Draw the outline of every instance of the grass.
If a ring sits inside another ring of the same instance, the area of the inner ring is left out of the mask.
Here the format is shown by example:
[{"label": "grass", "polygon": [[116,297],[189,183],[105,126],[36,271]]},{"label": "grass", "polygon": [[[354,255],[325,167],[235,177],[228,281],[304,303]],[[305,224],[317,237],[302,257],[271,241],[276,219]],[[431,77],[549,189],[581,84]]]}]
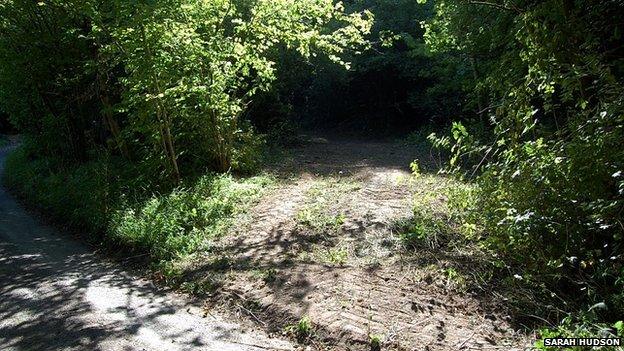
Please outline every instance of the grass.
[{"label": "grass", "polygon": [[416,179],[418,191],[413,198],[412,215],[410,219],[397,222],[396,226],[399,230],[399,235],[406,246],[413,248],[426,248],[435,249],[447,245],[454,239],[462,240],[466,238],[475,236],[478,229],[468,216],[468,207],[472,204],[473,186],[453,179],[436,175],[418,175]]},{"label": "grass", "polygon": [[297,214],[296,220],[300,224],[315,231],[337,231],[344,224],[345,218],[344,214],[340,214],[332,215],[324,213],[325,208],[320,204],[316,204],[316,205],[303,208]]},{"label": "grass", "polygon": [[372,335],[369,335],[369,341],[370,347],[372,351],[377,351],[381,350],[382,342],[383,344],[383,336],[374,334],[370,334]]},{"label": "grass", "polygon": [[237,217],[248,209],[274,181],[271,177],[262,175],[244,178],[237,178],[228,174],[222,175],[206,174],[183,186],[157,192],[143,189],[149,189],[149,184],[137,184],[136,177],[124,174],[124,170],[116,167],[114,161],[104,159],[92,161],[79,166],[61,167],[51,159],[34,159],[23,146],[8,157],[3,178],[3,183],[22,197],[25,201],[50,215],[53,219],[78,229],[90,239],[105,242],[128,252],[147,255],[165,277],[174,277],[180,273],[176,263],[201,250],[209,248],[211,240],[226,233]]},{"label": "grass", "polygon": [[111,187],[107,179],[111,172],[105,162],[95,161],[68,170],[58,168],[53,160],[45,159],[32,159],[25,147],[21,147],[7,157],[3,177],[3,183],[23,198],[28,203],[48,214],[54,219],[74,227],[83,229],[91,239],[103,231],[106,226],[106,218],[109,213],[110,205],[109,198]]},{"label": "grass", "polygon": [[307,316],[303,316],[296,324],[287,326],[285,327],[285,331],[291,333],[295,335],[299,342],[302,342],[312,335],[313,329],[311,319]]},{"label": "grass", "polygon": [[[563,319],[561,323],[557,326],[542,328],[538,333],[539,337],[534,346],[536,350],[547,351],[552,351],[561,350],[561,348],[545,346],[543,338],[555,338],[559,337],[570,338],[594,338],[598,337],[605,338],[624,338],[624,324],[621,320],[611,325],[599,324],[594,322],[597,318],[590,307],[590,310],[582,313],[573,314]],[[602,347],[591,348],[607,351],[620,351],[624,350],[624,346],[606,346]],[[577,347],[569,347],[565,350],[578,351],[588,350],[588,347]]]},{"label": "grass", "polygon": [[330,266],[345,266],[349,261],[350,256],[349,249],[343,245],[332,247],[326,247],[322,245],[314,244],[310,251],[304,251],[299,254],[298,259],[305,262],[314,262]]},{"label": "grass", "polygon": [[452,267],[450,267],[443,270],[443,273],[447,280],[446,283],[447,286],[455,288],[457,290],[462,291],[466,289],[466,278],[459,271]]},{"label": "grass", "polygon": [[271,283],[277,280],[278,274],[278,270],[274,268],[269,268],[265,269],[255,269],[250,272],[251,276],[255,279],[262,280],[266,283]]},{"label": "grass", "polygon": [[167,194],[154,196],[136,204],[125,206],[113,213],[110,225],[110,237],[140,251],[149,252],[152,257],[167,261],[178,259],[200,250],[209,248],[210,239],[225,234],[238,214],[244,212],[260,195],[265,188],[272,183],[272,179],[264,176],[236,179],[229,175],[207,175],[198,179],[191,187],[175,189]]},{"label": "grass", "polygon": [[350,192],[357,190],[361,187],[360,183],[349,180],[333,178],[328,178],[319,181],[309,189],[306,195],[307,199],[305,205],[296,213],[296,221],[303,227],[318,233],[323,232],[335,232],[339,230],[344,223],[346,218],[345,214],[336,208],[339,200]]},{"label": "grass", "polygon": [[313,254],[317,261],[330,265],[334,265],[341,266],[345,265],[348,261],[349,255],[347,248],[343,247],[333,247],[335,248],[321,249],[317,249]]}]

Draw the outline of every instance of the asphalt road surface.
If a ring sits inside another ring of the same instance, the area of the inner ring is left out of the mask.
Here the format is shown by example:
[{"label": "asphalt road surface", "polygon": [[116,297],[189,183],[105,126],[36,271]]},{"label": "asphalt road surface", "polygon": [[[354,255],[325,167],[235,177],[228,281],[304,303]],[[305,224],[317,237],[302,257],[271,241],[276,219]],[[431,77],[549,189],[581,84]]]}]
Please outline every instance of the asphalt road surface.
[{"label": "asphalt road surface", "polygon": [[[271,338],[261,331],[247,329],[223,316],[211,313],[207,317],[199,304],[183,296],[157,288],[147,280],[139,278],[124,270],[120,264],[107,261],[79,242],[40,222],[23,209],[5,190],[0,187],[0,350],[252,350],[289,350],[293,347],[289,342]],[[0,149],[0,173],[9,148]]]}]

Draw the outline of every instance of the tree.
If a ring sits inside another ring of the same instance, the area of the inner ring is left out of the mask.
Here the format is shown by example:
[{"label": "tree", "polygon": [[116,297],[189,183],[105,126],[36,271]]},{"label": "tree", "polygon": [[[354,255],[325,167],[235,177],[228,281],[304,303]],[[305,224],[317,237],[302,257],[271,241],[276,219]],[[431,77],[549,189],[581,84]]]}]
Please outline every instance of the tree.
[{"label": "tree", "polygon": [[624,15],[624,4],[614,1],[597,2],[561,1],[481,1],[441,0],[436,2],[436,16],[428,22],[426,38],[432,50],[444,51],[455,50],[473,59],[476,76],[472,91],[472,101],[480,105],[491,123],[484,136],[476,137],[459,124],[454,127],[454,161],[464,160],[470,176],[476,176],[481,189],[476,210],[483,219],[488,244],[510,262],[520,264],[533,274],[548,276],[547,286],[565,296],[567,302],[608,302],[610,318],[621,316],[624,310],[622,259],[624,232],[623,220],[624,206],[624,152],[621,146],[624,139],[624,49],[621,44],[622,24],[608,20]]},{"label": "tree", "polygon": [[369,12],[347,13],[342,4],[330,0],[261,0],[69,1],[52,0],[39,2],[17,0],[0,2],[0,103],[21,130],[37,138],[42,152],[51,155],[68,155],[67,159],[80,160],[85,158],[88,150],[99,145],[110,136],[113,142],[107,144],[128,158],[134,152],[140,159],[154,160],[178,182],[185,168],[207,168],[223,172],[238,166],[242,145],[252,145],[258,141],[240,118],[258,92],[268,90],[275,80],[275,56],[270,53],[279,45],[297,52],[304,58],[319,54],[327,55],[334,63],[348,67],[344,59],[348,52],[358,51],[367,44],[364,37],[372,25],[372,16]]},{"label": "tree", "polygon": [[91,53],[88,35],[89,29],[77,3],[70,1],[54,1],[40,2],[21,0],[14,1],[0,1],[0,104],[11,120],[20,130],[38,139],[41,153],[69,160],[85,159],[88,141],[96,133],[86,133],[92,126],[92,116],[98,111],[98,105],[93,99],[91,83],[93,76],[84,63],[89,61]]},{"label": "tree", "polygon": [[369,13],[345,14],[342,5],[326,0],[309,0],[303,1],[283,0],[231,1],[172,0],[129,5],[124,1],[117,4],[117,10],[125,20],[114,30],[111,50],[118,48],[127,73],[123,80],[125,89],[124,100],[131,112],[131,126],[138,132],[162,147],[174,176],[180,178],[178,156],[210,164],[214,170],[225,171],[231,168],[237,135],[242,132],[240,118],[258,91],[268,90],[275,78],[275,63],[269,55],[271,49],[281,43],[307,57],[316,51],[326,54],[337,64],[348,65],[339,57],[348,49],[365,45],[364,35],[370,30],[371,20]]}]

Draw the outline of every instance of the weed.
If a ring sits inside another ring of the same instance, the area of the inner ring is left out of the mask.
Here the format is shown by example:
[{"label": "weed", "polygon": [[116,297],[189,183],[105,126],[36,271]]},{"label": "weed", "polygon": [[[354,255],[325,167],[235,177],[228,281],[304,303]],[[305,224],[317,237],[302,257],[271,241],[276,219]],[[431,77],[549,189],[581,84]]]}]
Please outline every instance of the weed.
[{"label": "weed", "polygon": [[340,247],[326,248],[321,246],[315,245],[311,251],[312,252],[302,252],[299,257],[300,260],[305,261],[312,261],[329,265],[344,265],[348,262],[349,256],[349,250],[345,247]]},{"label": "weed", "polygon": [[410,220],[397,223],[401,237],[406,245],[412,247],[421,247],[438,248],[449,243],[451,238],[476,238],[479,233],[479,228],[473,222],[469,215],[474,193],[472,186],[448,178],[437,176],[423,175],[416,179],[420,192],[414,197],[413,208],[413,216]]},{"label": "weed", "polygon": [[308,316],[303,316],[296,324],[287,326],[285,329],[287,332],[295,334],[295,335],[300,342],[308,338],[312,333],[312,322]]},{"label": "weed", "polygon": [[463,290],[466,286],[466,280],[462,274],[460,273],[455,269],[451,267],[452,268],[447,268],[443,270],[443,273],[447,280],[447,286],[453,286],[458,289]]},{"label": "weed", "polygon": [[419,160],[417,159],[410,163],[410,169],[412,173],[412,175],[417,176],[418,176],[421,174],[421,170]]},{"label": "weed", "polygon": [[190,294],[199,295],[203,295],[212,292],[220,285],[219,282],[209,278],[199,281],[187,281],[180,284],[180,289],[185,292]]},{"label": "weed", "polygon": [[383,336],[375,334],[370,334],[369,337],[369,342],[371,350],[372,351],[377,351],[381,350],[381,348],[383,341]]},{"label": "weed", "polygon": [[237,216],[250,207],[273,182],[272,177],[258,176],[238,179],[230,175],[205,175],[181,187],[159,191],[135,190],[149,188],[145,181],[137,181],[137,177],[116,164],[114,160],[106,158],[89,162],[79,166],[60,165],[58,160],[46,158],[32,158],[26,144],[8,157],[3,178],[5,184],[54,218],[78,229],[95,238],[103,237],[106,241],[126,250],[148,254],[153,260],[155,266],[167,280],[177,280],[179,272],[171,262],[182,260],[198,250],[209,247],[210,239],[224,234]]},{"label": "weed", "polygon": [[436,131],[436,127],[431,124],[428,124],[414,131],[409,134],[403,139],[403,143],[406,145],[423,146],[429,146],[428,137],[430,134]]},{"label": "weed", "polygon": [[263,276],[263,281],[267,283],[269,283],[273,282],[277,279],[277,275],[278,273],[276,269],[272,268],[266,270]]},{"label": "weed", "polygon": [[332,248],[328,250],[327,251],[324,255],[324,261],[331,263],[329,264],[340,265],[344,265],[347,263],[348,257],[348,251],[347,249],[343,247],[344,248]]},{"label": "weed", "polygon": [[218,176],[203,176],[189,189],[177,189],[168,194],[153,197],[134,206],[127,206],[115,212],[112,218],[110,234],[127,245],[146,251],[159,260],[172,260],[194,252],[207,245],[207,240],[224,234],[232,223],[234,217],[250,205],[271,181],[266,177],[254,177],[242,180],[237,180],[227,174]]},{"label": "weed", "polygon": [[339,200],[347,193],[359,189],[359,183],[338,179],[334,179],[330,178],[323,181],[320,181],[307,192],[307,200],[305,205],[300,209],[296,215],[296,220],[299,224],[316,232],[338,231],[345,222],[346,218],[345,213],[339,213],[335,208]]},{"label": "weed", "polygon": [[[559,337],[572,338],[620,338],[624,337],[624,323],[620,320],[612,324],[600,323],[595,312],[596,307],[602,304],[597,304],[587,311],[568,316],[557,326],[548,328],[544,328],[539,331],[539,339],[534,343],[535,350],[550,351],[561,349],[556,347],[549,347],[544,345],[543,338],[555,338]],[[623,351],[624,347],[608,346],[600,347],[600,350],[611,351]],[[576,346],[569,349],[573,351],[580,351],[585,350],[588,348]]]},{"label": "weed", "polygon": [[260,279],[264,281],[266,283],[271,283],[277,280],[278,271],[274,268],[270,268],[268,269],[264,269],[252,270],[250,275],[256,279]]},{"label": "weed", "polygon": [[306,207],[299,211],[296,216],[297,223],[316,231],[338,230],[344,223],[346,217],[342,214],[332,215],[323,214],[323,207],[319,205],[313,205],[315,206]]},{"label": "weed", "polygon": [[111,206],[110,191],[115,186],[111,186],[109,177],[111,173],[108,163],[101,161],[94,161],[68,169],[60,168],[52,159],[33,159],[26,146],[22,146],[7,157],[2,181],[7,187],[52,217],[72,226],[84,229],[89,235],[89,239],[94,238],[106,228],[107,215]]},{"label": "weed", "polygon": [[310,319],[306,316],[304,316],[297,324],[297,333],[300,335],[304,336],[308,336],[311,332],[312,328]]}]

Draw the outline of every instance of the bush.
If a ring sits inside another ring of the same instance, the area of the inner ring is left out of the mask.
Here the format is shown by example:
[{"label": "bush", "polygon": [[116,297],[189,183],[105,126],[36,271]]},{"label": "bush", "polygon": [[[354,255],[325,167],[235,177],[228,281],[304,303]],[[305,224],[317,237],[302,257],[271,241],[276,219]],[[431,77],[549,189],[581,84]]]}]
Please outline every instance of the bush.
[{"label": "bush", "polygon": [[67,170],[58,168],[56,163],[50,159],[33,159],[29,153],[28,147],[21,147],[7,157],[3,177],[4,184],[10,189],[14,191],[28,202],[52,217],[63,221],[72,226],[86,229],[89,234],[101,233],[105,229],[110,206],[108,179],[110,172],[106,163],[102,161],[95,161]]},{"label": "bush", "polygon": [[428,44],[433,51],[460,52],[472,60],[473,79],[471,101],[480,108],[468,118],[479,119],[486,128],[476,133],[459,122],[453,123],[451,136],[435,139],[436,146],[449,146],[451,153],[450,170],[475,180],[477,187],[473,223],[484,227],[484,242],[510,270],[522,273],[523,281],[541,301],[532,302],[542,316],[559,318],[562,310],[572,315],[596,304],[605,304],[608,308],[594,311],[591,318],[597,323],[612,323],[624,315],[624,218],[624,150],[621,146],[624,136],[624,107],[622,53],[610,54],[622,41],[602,21],[624,13],[621,2],[599,2],[591,6],[587,3],[570,1],[515,2],[512,6],[469,3],[453,0],[438,0],[436,4],[436,16],[425,25]]},{"label": "bush", "polygon": [[[473,185],[438,175],[419,175],[415,170],[414,174],[418,176],[418,182],[423,183],[419,188],[423,189],[415,196],[412,209],[413,216],[409,220],[398,224],[400,236],[406,246],[413,248],[424,248],[435,249],[444,247],[453,240],[464,240],[468,238],[473,238],[477,228],[472,224],[472,207],[474,203],[475,189]],[[413,162],[412,169],[417,170]]]},{"label": "bush", "polygon": [[236,141],[232,151],[232,170],[241,173],[250,174],[258,171],[263,160],[265,151],[266,141],[264,135],[258,134],[255,133],[251,126],[248,126],[236,133]]},{"label": "bush", "polygon": [[7,159],[3,178],[4,184],[24,198],[29,203],[48,214],[53,218],[80,230],[91,238],[101,238],[110,243],[134,252],[147,253],[156,263],[172,261],[207,246],[209,239],[224,233],[237,215],[253,203],[265,188],[272,183],[272,179],[265,176],[237,179],[230,175],[205,175],[191,182],[187,186],[170,189],[161,188],[161,194],[148,190],[151,186],[145,180],[141,184],[132,170],[124,170],[111,159],[102,159],[71,167],[62,167],[53,159],[31,157],[28,144],[14,152]]},{"label": "bush", "polygon": [[[593,305],[588,311],[564,318],[559,326],[546,328],[542,328],[539,332],[540,339],[547,338],[555,338],[559,337],[566,338],[594,338],[598,337],[605,338],[620,338],[624,337],[624,325],[621,320],[611,325],[603,323],[596,323],[595,321],[597,318],[594,310],[605,307],[600,305]],[[550,347],[544,346],[543,340],[538,340],[534,347],[538,350],[556,351],[562,349],[559,347]],[[622,350],[622,347],[602,347],[601,350]],[[569,350],[578,351],[586,350],[588,348],[582,347],[574,347]]]},{"label": "bush", "polygon": [[187,188],[178,188],[169,193],[152,197],[139,203],[124,206],[113,214],[110,226],[111,239],[142,252],[149,252],[154,259],[161,261],[169,261],[194,252],[209,245],[208,239],[224,234],[237,215],[257,199],[262,190],[272,182],[270,178],[260,176],[242,180],[236,179],[229,175],[208,175],[202,177],[194,184]]}]

